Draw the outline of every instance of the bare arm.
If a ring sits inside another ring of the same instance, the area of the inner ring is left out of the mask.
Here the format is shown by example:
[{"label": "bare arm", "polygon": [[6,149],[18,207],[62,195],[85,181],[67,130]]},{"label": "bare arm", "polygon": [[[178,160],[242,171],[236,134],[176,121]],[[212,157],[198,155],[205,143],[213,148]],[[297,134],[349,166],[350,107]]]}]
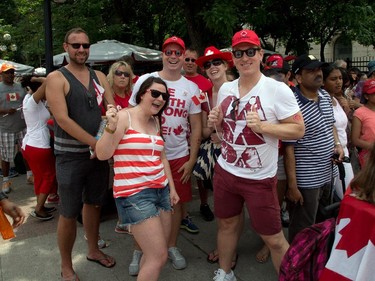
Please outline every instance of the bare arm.
[{"label": "bare arm", "polygon": [[165,152],[165,150],[163,150],[161,155],[161,159],[163,163],[166,176],[167,176],[170,190],[170,198],[171,204],[172,206],[178,203],[179,199],[179,197],[175,189],[174,181],[173,180],[172,173],[170,167],[169,162],[166,157]]},{"label": "bare arm", "polygon": [[[38,103],[39,103],[39,101],[46,98],[46,79],[43,77],[37,77],[39,78],[38,81],[41,81],[42,84],[41,85],[33,94],[32,96],[35,102]],[[30,80],[33,81],[33,78]]]},{"label": "bare arm", "polygon": [[299,190],[297,185],[296,170],[296,166],[294,150],[294,145],[292,144],[286,144],[285,147],[284,162],[287,179],[288,185],[287,193],[287,197],[291,202],[295,203],[300,202],[301,206],[303,203],[303,198]]},{"label": "bare arm", "polygon": [[362,125],[361,120],[354,116],[352,120],[351,135],[351,139],[354,146],[364,149],[369,150],[371,149],[371,143],[361,139],[361,137],[360,139]]},{"label": "bare arm", "polygon": [[52,113],[56,121],[61,128],[74,138],[90,146],[94,149],[95,147],[96,141],[95,137],[90,134],[77,124],[74,120],[69,117],[68,112],[65,96],[69,89],[69,84],[60,72],[54,71],[48,75],[46,82],[46,95],[49,106]]},{"label": "bare arm", "polygon": [[184,171],[183,172],[183,176],[182,174],[181,181],[182,183],[186,183],[190,178],[192,171],[197,159],[199,148],[201,141],[202,132],[202,128],[201,113],[196,113],[198,114],[191,114],[189,115],[189,119],[191,127],[190,144],[190,156],[189,161],[188,161],[180,168],[178,172]]},{"label": "bare arm", "polygon": [[281,122],[277,124],[273,124],[266,121],[261,121],[257,112],[256,111],[252,111],[248,112],[246,118],[247,126],[253,130],[254,132],[280,139],[285,140],[292,140],[302,138],[304,135],[305,129],[304,122],[301,111],[285,119],[278,121]]}]

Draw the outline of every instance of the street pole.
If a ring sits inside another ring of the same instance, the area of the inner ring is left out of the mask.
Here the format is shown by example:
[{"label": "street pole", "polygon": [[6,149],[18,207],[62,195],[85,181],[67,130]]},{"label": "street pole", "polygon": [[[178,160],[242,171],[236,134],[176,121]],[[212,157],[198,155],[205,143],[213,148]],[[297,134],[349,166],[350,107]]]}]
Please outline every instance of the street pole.
[{"label": "street pole", "polygon": [[46,72],[47,76],[53,69],[53,54],[52,33],[51,12],[51,4],[50,0],[44,0],[44,16],[45,46],[45,56]]}]

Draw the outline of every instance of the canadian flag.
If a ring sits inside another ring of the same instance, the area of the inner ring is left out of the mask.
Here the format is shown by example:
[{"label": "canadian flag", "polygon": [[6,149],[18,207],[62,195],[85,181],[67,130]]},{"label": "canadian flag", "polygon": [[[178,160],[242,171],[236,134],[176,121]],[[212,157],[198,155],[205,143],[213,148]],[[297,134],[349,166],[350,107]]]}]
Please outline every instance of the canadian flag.
[{"label": "canadian flag", "polygon": [[360,280],[366,281],[375,280],[375,219],[375,206],[367,202],[359,200],[351,196],[346,196],[341,203],[335,234],[335,239],[331,254],[325,268],[320,277],[319,281],[329,281],[333,280],[337,281]]},{"label": "canadian flag", "polygon": [[199,95],[196,95],[192,97],[192,101],[193,101],[195,105],[198,105],[206,101],[207,100],[206,97],[206,93],[201,91],[200,91]]},{"label": "canadian flag", "polygon": [[96,93],[96,97],[98,105],[100,105],[101,104],[103,99],[103,95],[105,91],[105,89],[93,79],[93,82]]}]

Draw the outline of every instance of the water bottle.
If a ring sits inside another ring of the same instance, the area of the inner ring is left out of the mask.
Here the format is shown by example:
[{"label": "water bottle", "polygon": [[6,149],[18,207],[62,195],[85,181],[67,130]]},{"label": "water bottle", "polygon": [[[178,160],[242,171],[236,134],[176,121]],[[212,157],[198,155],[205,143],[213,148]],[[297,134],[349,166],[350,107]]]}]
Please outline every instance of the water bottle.
[{"label": "water bottle", "polygon": [[[95,137],[96,140],[99,140],[103,134],[105,127],[108,121],[106,118],[102,118],[102,119],[99,126],[97,133]],[[94,151],[90,146],[89,151],[90,149],[90,154],[93,155],[94,153]]]}]

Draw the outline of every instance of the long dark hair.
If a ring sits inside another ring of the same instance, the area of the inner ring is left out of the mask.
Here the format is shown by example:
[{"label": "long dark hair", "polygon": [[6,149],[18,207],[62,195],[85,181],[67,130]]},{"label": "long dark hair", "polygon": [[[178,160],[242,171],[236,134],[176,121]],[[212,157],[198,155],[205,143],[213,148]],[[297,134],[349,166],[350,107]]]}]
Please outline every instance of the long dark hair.
[{"label": "long dark hair", "polygon": [[375,143],[373,143],[372,147],[366,157],[366,164],[358,174],[353,179],[350,184],[351,188],[358,194],[358,198],[366,201],[372,204],[375,204]]},{"label": "long dark hair", "polygon": [[[151,86],[154,83],[160,84],[164,86],[167,94],[168,92],[168,88],[166,83],[162,79],[158,77],[150,76],[142,83],[137,93],[136,94],[135,100],[138,105],[141,101],[141,98],[147,91]],[[162,123],[161,116],[165,108],[168,106],[169,102],[170,95],[168,93],[164,106],[160,109],[158,113],[154,115],[158,118],[160,127],[160,135],[161,133],[161,125]]]}]

